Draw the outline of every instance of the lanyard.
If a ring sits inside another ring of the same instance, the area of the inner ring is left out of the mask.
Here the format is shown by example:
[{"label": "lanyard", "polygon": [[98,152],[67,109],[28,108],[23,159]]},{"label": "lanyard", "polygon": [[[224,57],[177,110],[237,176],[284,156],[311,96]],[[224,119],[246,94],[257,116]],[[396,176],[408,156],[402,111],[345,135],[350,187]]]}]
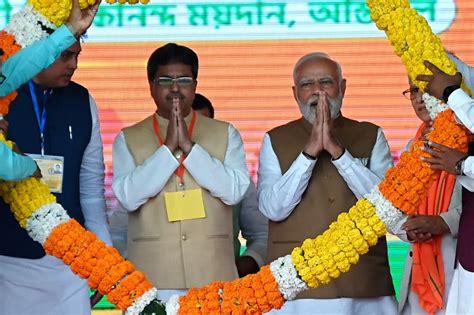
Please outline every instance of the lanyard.
[{"label": "lanyard", "polygon": [[[185,169],[183,163],[187,155],[183,153],[179,159],[179,165],[174,174],[180,178],[180,183],[183,184],[184,182],[183,178]],[[158,120],[155,113],[154,113],[153,118],[153,122],[155,134],[157,135],[160,145],[164,145],[164,140],[161,135],[160,133],[160,129]],[[188,128],[188,132],[190,139],[192,136],[192,134],[194,127],[196,119],[196,112],[193,111],[193,116],[190,124]]]},{"label": "lanyard", "polygon": [[42,113],[40,113],[40,111],[37,97],[35,92],[35,88],[32,80],[28,81],[29,90],[31,97],[36,116],[38,125],[40,131],[41,145],[41,155],[44,156],[44,152],[45,142],[44,134],[46,123],[46,106],[47,100],[49,96],[49,93],[44,93],[44,99],[43,97],[44,104]]}]

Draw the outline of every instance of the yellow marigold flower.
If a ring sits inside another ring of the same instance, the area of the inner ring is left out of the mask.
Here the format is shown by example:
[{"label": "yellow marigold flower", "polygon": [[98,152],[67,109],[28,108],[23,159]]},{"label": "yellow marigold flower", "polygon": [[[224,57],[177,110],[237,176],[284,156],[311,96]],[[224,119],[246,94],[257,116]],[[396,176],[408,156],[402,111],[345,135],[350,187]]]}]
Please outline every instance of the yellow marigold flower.
[{"label": "yellow marigold flower", "polygon": [[315,277],[311,280],[306,282],[308,286],[308,287],[315,288],[319,286],[319,282],[318,281]]},{"label": "yellow marigold flower", "polygon": [[337,264],[338,270],[342,273],[348,272],[350,269],[350,264],[349,260],[345,259],[344,260],[338,261]]}]

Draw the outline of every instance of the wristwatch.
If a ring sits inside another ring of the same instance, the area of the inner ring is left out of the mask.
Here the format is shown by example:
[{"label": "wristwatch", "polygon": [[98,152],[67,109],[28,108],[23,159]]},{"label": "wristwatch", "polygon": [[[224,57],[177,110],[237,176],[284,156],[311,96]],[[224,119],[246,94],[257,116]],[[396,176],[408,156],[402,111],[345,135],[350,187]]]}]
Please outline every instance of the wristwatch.
[{"label": "wristwatch", "polygon": [[455,174],[458,175],[464,175],[464,163],[468,156],[469,155],[466,155],[458,160],[455,165]]},{"label": "wristwatch", "polygon": [[460,88],[460,86],[458,85],[451,85],[446,87],[443,92],[443,100],[446,104],[448,101],[448,99],[451,94],[451,93]]}]

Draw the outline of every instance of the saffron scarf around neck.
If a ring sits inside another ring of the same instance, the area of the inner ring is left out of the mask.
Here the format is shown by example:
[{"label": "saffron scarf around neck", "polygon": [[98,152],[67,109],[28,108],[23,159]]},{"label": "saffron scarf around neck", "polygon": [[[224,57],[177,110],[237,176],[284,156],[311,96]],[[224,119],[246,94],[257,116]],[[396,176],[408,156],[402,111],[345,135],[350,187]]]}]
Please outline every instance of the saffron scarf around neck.
[{"label": "saffron scarf around neck", "polygon": [[[441,248],[442,235],[434,235],[430,243],[421,243],[415,242],[413,245],[413,258],[411,286],[411,290],[418,294],[420,306],[429,314],[433,314],[444,307],[443,302],[443,298],[445,290],[445,280],[443,260]],[[449,206],[456,179],[455,175],[442,171],[437,181],[433,183],[426,198],[421,204],[418,210],[418,215],[431,215],[435,216],[447,211]],[[420,137],[426,125],[424,122],[417,131],[416,138]]]}]

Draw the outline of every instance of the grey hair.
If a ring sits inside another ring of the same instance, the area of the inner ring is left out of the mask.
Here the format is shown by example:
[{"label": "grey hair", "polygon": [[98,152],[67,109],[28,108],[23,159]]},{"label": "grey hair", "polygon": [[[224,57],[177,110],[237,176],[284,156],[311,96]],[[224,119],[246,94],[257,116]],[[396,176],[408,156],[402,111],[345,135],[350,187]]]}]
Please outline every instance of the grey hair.
[{"label": "grey hair", "polygon": [[340,87],[343,79],[342,74],[342,68],[340,64],[336,61],[330,58],[331,57],[327,54],[322,52],[314,52],[306,55],[300,58],[295,65],[293,71],[293,76],[294,84],[296,84],[296,78],[298,74],[299,67],[306,62],[312,60],[327,59],[332,61],[336,64],[337,68],[337,72],[339,79],[339,85]]}]

